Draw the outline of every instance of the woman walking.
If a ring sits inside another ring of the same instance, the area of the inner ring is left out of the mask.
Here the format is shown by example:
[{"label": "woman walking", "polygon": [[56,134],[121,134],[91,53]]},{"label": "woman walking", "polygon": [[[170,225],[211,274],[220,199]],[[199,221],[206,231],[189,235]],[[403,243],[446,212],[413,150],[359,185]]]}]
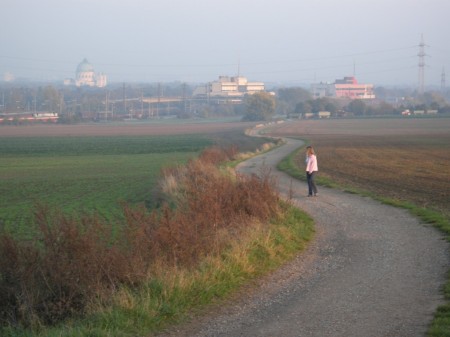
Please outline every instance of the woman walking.
[{"label": "woman walking", "polygon": [[308,186],[308,197],[317,196],[317,188],[314,179],[315,174],[318,170],[318,166],[317,159],[315,152],[312,146],[307,146],[306,150],[306,171]]}]

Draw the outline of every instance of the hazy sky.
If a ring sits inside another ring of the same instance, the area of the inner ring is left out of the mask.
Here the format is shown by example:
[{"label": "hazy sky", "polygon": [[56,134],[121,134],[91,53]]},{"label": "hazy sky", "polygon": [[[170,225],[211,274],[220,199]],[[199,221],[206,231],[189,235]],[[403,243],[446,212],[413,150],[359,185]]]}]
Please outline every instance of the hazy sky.
[{"label": "hazy sky", "polygon": [[418,82],[418,47],[422,33],[426,44],[425,84],[440,86],[442,69],[445,68],[450,86],[450,0],[226,0],[0,0],[0,80],[7,71],[15,76],[38,80],[61,80],[65,78],[74,78],[77,65],[86,57],[98,72],[106,73],[110,82],[134,81],[161,82],[173,81],[204,82],[215,80],[220,75],[245,75],[249,80],[282,83],[289,85],[333,80],[355,74],[359,82],[380,85],[405,85],[416,86]]}]

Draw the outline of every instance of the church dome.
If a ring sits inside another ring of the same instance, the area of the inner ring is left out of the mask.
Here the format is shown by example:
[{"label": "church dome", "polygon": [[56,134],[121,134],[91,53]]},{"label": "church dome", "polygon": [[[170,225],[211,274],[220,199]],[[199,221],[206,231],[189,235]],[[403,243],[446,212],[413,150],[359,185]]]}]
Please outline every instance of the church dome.
[{"label": "church dome", "polygon": [[94,72],[94,70],[93,66],[89,63],[87,59],[86,58],[77,66],[76,73],[89,72]]}]

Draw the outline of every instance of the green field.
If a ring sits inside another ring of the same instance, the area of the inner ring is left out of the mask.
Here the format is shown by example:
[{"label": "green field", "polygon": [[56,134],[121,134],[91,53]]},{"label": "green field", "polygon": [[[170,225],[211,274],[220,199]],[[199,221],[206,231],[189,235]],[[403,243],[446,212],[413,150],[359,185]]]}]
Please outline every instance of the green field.
[{"label": "green field", "polygon": [[121,213],[120,202],[137,203],[148,202],[161,168],[167,166],[185,162],[213,143],[211,139],[201,135],[173,135],[171,136],[117,136],[95,137],[9,137],[0,138],[0,223],[6,230],[21,236],[30,235],[30,219],[37,204],[42,204],[73,214],[91,213],[95,212],[108,219],[117,219]]},{"label": "green field", "polygon": [[[265,138],[245,136],[242,131],[223,131],[203,135],[70,137],[0,137],[0,222],[12,235],[2,233],[3,247],[0,292],[0,336],[129,336],[148,335],[186,317],[193,309],[228,296],[250,280],[273,269],[296,254],[313,235],[312,220],[299,211],[274,201],[277,195],[267,191],[268,184],[257,179],[242,181],[238,184],[219,167],[212,167],[209,162],[192,166],[187,176],[196,183],[191,185],[191,200],[203,200],[190,206],[203,206],[187,213],[184,208],[177,213],[165,213],[160,231],[151,213],[139,207],[127,208],[128,213],[122,211],[121,200],[132,205],[150,203],[162,167],[185,163],[211,145],[227,147],[234,144],[243,152],[264,148]],[[33,211],[39,203],[71,215],[63,219],[53,212],[44,211],[41,231],[34,227]],[[221,199],[214,197],[216,193],[240,201],[225,204],[226,210],[222,210]],[[248,203],[234,194],[244,193],[249,201],[256,197],[259,203]],[[84,213],[100,215],[105,221],[96,221],[96,217],[77,218]],[[192,259],[192,247],[198,252],[199,261]],[[108,230],[113,225],[123,226],[117,232]],[[222,235],[224,239],[223,250],[217,251]],[[221,224],[221,230],[217,232],[216,223]],[[264,210],[274,212],[269,217]],[[198,242],[191,241],[198,236]]]}]

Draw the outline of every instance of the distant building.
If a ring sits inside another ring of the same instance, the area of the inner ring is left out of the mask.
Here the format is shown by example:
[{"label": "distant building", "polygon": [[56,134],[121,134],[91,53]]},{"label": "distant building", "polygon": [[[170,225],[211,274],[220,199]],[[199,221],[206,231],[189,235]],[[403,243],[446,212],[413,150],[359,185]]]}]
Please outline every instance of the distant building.
[{"label": "distant building", "polygon": [[329,97],[335,97],[335,92],[334,83],[326,82],[325,83],[321,82],[322,83],[313,84],[311,87],[312,93],[314,98]]},{"label": "distant building", "polygon": [[327,111],[320,111],[317,113],[317,117],[320,118],[330,118],[331,116],[331,112]]},{"label": "distant building", "polygon": [[93,67],[86,58],[76,67],[76,74],[75,79],[68,79],[64,80],[64,85],[75,85],[79,87],[81,86],[100,87],[105,87],[107,84],[107,79],[106,75],[100,73],[96,74]]},{"label": "distant building", "polygon": [[339,98],[360,99],[374,99],[375,97],[373,84],[359,84],[356,79],[357,78],[353,77],[346,77],[337,80],[333,83],[325,83],[313,84],[311,89],[314,98],[327,97]]},{"label": "distant building", "polygon": [[321,111],[316,113],[310,112],[301,113],[299,117],[299,118],[308,119],[326,119],[331,118],[331,112],[327,111]]},{"label": "distant building", "polygon": [[58,113],[52,112],[18,112],[16,113],[10,113],[4,114],[0,113],[0,124],[4,123],[19,122],[57,122],[59,118]]},{"label": "distant building", "polygon": [[213,97],[234,98],[241,98],[247,94],[252,94],[265,91],[265,86],[263,82],[249,82],[246,77],[235,76],[237,77],[220,76],[218,81],[215,81],[202,86],[197,87],[193,92],[193,96]]},{"label": "distant building", "polygon": [[15,80],[15,78],[13,74],[9,72],[5,72],[7,73],[4,73],[3,80],[6,82],[11,82]]},{"label": "distant building", "polygon": [[346,77],[342,80],[336,80],[335,87],[336,97],[344,97],[352,99],[375,99],[373,84],[359,84],[355,77]]}]

